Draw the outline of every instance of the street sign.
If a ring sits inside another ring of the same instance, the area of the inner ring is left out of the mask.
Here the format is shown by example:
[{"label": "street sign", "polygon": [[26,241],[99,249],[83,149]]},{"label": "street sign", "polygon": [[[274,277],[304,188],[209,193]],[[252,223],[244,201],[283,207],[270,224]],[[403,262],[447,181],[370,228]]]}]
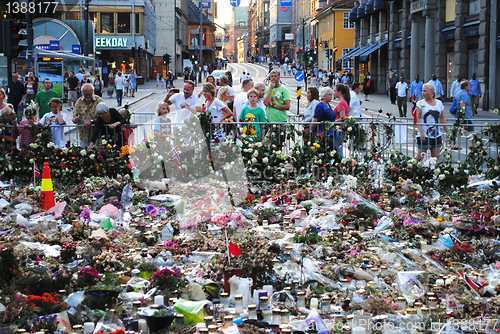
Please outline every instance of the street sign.
[{"label": "street sign", "polygon": [[295,87],[304,87],[304,81],[295,81]]},{"label": "street sign", "polygon": [[293,45],[294,49],[297,45],[295,42]]},{"label": "street sign", "polygon": [[72,44],[72,53],[76,54],[80,54],[81,50],[81,48],[80,44]]},{"label": "street sign", "polygon": [[295,76],[295,80],[298,81],[303,81],[304,79],[304,73],[300,71],[298,72],[296,72]]},{"label": "street sign", "polygon": [[238,7],[240,5],[241,1],[242,0],[230,0],[230,2],[231,6],[236,7]]},{"label": "street sign", "polygon": [[292,5],[292,0],[280,0],[280,6],[283,7],[291,7]]},{"label": "street sign", "polygon": [[50,40],[49,42],[49,46],[50,50],[58,50],[60,49],[60,45],[59,40]]},{"label": "street sign", "polygon": [[202,1],[204,2],[199,2],[199,7],[202,8],[211,8],[211,2],[206,2]]}]

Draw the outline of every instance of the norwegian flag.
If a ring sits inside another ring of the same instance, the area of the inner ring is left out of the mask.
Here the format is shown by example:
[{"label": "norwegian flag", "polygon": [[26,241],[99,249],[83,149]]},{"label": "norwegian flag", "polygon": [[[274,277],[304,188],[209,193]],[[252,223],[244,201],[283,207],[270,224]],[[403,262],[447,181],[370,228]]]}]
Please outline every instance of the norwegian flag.
[{"label": "norwegian flag", "polygon": [[130,170],[131,168],[132,170],[133,165],[134,167],[135,162],[132,158],[131,160],[130,158],[128,166]]},{"label": "norwegian flag", "polygon": [[172,159],[175,163],[177,168],[180,169],[180,157],[178,148],[177,146],[173,148],[170,154],[170,155]]},{"label": "norwegian flag", "polygon": [[417,109],[417,99],[415,93],[415,91],[412,98],[412,102],[411,113],[413,117],[414,121],[414,125],[417,124],[418,121],[418,117],[416,109]]},{"label": "norwegian flag", "polygon": [[41,174],[40,171],[36,165],[35,163],[34,165],[34,173],[36,177],[40,177]]},{"label": "norwegian flag", "polygon": [[490,217],[488,216],[483,215],[478,212],[472,212],[471,215],[472,218],[476,218],[480,220],[481,221],[486,222],[490,221]]},{"label": "norwegian flag", "polygon": [[228,236],[227,231],[225,231],[227,244],[228,250],[228,254],[236,257],[237,259],[242,254],[241,250],[230,240]]},{"label": "norwegian flag", "polygon": [[470,279],[468,275],[463,273],[460,273],[460,274],[468,284],[470,287],[476,290],[480,288],[484,287],[488,285],[488,283],[474,281],[471,279]]},{"label": "norwegian flag", "polygon": [[290,203],[291,201],[291,199],[285,195],[282,195],[274,198],[272,198],[272,202],[277,205],[280,206],[284,204]]},{"label": "norwegian flag", "polygon": [[453,242],[454,245],[461,244],[461,241],[456,237],[450,234],[450,238]]},{"label": "norwegian flag", "polygon": [[82,192],[85,188],[84,181],[82,180],[78,189],[79,192]]}]

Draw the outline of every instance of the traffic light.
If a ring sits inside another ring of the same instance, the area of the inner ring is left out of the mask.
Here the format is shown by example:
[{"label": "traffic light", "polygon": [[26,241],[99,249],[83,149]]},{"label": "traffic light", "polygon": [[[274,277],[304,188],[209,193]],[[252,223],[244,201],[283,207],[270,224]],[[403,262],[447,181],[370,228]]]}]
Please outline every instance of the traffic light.
[{"label": "traffic light", "polygon": [[167,53],[163,55],[163,64],[166,65],[170,64],[171,60],[171,56]]},{"label": "traffic light", "polygon": [[329,50],[329,59],[333,59],[333,50],[329,49],[328,52]]},{"label": "traffic light", "polygon": [[27,49],[27,45],[19,45],[20,41],[28,39],[26,33],[21,33],[21,30],[27,27],[27,23],[23,22],[18,22],[10,20],[3,20],[2,24],[3,26],[3,42],[4,56],[16,58],[21,52]]},{"label": "traffic light", "polygon": [[196,59],[194,63],[195,65],[199,64],[200,57],[198,56],[200,55],[196,56]]}]

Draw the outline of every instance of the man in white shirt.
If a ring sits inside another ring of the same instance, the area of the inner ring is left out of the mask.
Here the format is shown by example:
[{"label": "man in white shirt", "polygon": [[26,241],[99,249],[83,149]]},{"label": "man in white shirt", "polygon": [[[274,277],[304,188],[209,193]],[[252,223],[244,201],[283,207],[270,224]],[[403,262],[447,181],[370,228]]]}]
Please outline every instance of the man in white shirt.
[{"label": "man in white shirt", "polygon": [[443,97],[444,99],[444,91],[441,83],[440,80],[437,79],[435,74],[432,74],[431,76],[431,80],[428,82],[430,83],[434,86],[435,90],[435,94],[437,99],[442,100]]},{"label": "man in white shirt", "polygon": [[249,77],[246,75],[246,72],[242,72],[244,73],[240,76],[240,83],[241,83],[246,79]]},{"label": "man in white shirt", "polygon": [[399,81],[396,85],[397,97],[397,103],[400,117],[407,117],[407,95],[408,85],[404,80],[403,76],[400,77],[400,83]]},{"label": "man in white shirt", "polygon": [[350,96],[350,101],[349,105],[350,109],[350,114],[352,114],[355,118],[359,118],[362,117],[361,108],[361,102],[357,96],[360,92],[361,91],[360,84],[356,82],[355,82],[351,85]]},{"label": "man in white shirt", "polygon": [[453,98],[457,95],[461,88],[460,89],[460,84],[462,81],[462,76],[460,73],[457,77],[457,81],[456,79],[452,84],[451,90],[450,92],[450,96]]},{"label": "man in white shirt", "polygon": [[242,89],[243,91],[237,95],[236,96],[234,100],[233,109],[233,116],[235,120],[239,120],[240,115],[242,110],[243,110],[245,102],[248,100],[247,96],[247,92],[251,89],[253,88],[254,84],[253,80],[250,78],[248,78],[242,81]]},{"label": "man in white shirt", "polygon": [[176,108],[176,114],[175,123],[181,123],[188,119],[195,114],[186,107],[190,107],[195,108],[197,113],[202,111],[201,104],[198,97],[193,94],[195,85],[191,80],[186,80],[184,84],[183,93],[178,93],[174,95],[174,88],[170,89],[164,101],[169,105],[175,104]]}]

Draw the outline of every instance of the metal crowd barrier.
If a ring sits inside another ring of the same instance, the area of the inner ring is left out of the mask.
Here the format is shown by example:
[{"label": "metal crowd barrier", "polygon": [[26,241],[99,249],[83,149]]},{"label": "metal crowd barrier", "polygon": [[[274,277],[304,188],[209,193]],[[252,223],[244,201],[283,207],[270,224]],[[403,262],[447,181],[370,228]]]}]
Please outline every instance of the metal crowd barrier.
[{"label": "metal crowd barrier", "polygon": [[[416,157],[418,149],[416,143],[416,133],[417,125],[429,125],[427,124],[413,124],[413,118],[399,118],[389,121],[379,118],[359,118],[356,122],[356,131],[364,130],[367,134],[365,147],[357,151],[349,141],[343,143],[340,152],[344,158],[354,157],[362,158],[375,144],[380,157],[388,158],[392,150],[399,151],[407,156]],[[135,146],[142,143],[146,140],[155,140],[154,128],[157,117],[154,113],[140,113],[132,116],[132,125],[124,127],[120,134],[123,145]],[[266,130],[264,136],[268,136],[267,132],[274,126],[279,126],[289,134],[280,149],[286,154],[290,154],[294,145],[307,145],[317,139],[312,135],[297,134],[296,130],[302,132],[313,124],[320,126],[323,122],[313,123],[296,122],[280,123],[253,123],[235,122],[229,124],[236,125],[239,130],[246,125],[255,125],[265,124]],[[457,140],[457,148],[453,148],[448,141],[442,124],[435,124],[441,126],[440,130],[443,137],[443,149],[447,148],[452,160],[456,163],[463,162],[476,144],[466,137],[469,133],[465,130],[463,136],[459,134]],[[483,130],[496,121],[473,119],[474,133],[488,155],[496,159],[498,155],[498,145],[490,142],[490,138],[483,134]],[[75,146],[79,146],[80,140],[78,128],[82,125],[63,125],[65,140]],[[225,123],[215,123],[211,123],[210,140],[215,140],[216,129],[229,125]],[[334,136],[326,135],[320,139],[325,146],[333,147]],[[9,148],[13,143],[3,139],[0,150],[9,152]],[[98,141],[102,139],[110,138],[114,131],[106,126],[106,131]],[[171,123],[174,133],[183,126],[183,124]],[[451,131],[455,119],[449,119],[447,125]],[[20,149],[20,137],[15,140],[15,146]],[[441,153],[440,160],[444,160],[445,156]],[[376,135],[374,141],[370,140],[372,135]],[[0,127],[1,132],[0,137],[4,137],[3,131]],[[6,130],[15,127],[7,125]],[[343,123],[331,123],[335,125],[340,125]],[[241,131],[237,130],[239,136]]]}]

